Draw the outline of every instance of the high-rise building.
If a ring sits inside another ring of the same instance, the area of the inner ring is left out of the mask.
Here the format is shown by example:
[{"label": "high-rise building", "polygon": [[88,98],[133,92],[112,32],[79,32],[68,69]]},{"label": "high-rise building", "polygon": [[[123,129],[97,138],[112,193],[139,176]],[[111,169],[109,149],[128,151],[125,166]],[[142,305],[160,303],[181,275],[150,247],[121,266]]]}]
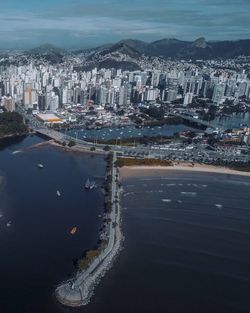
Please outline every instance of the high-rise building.
[{"label": "high-rise building", "polygon": [[37,96],[36,91],[30,88],[29,88],[24,91],[24,93],[23,102],[26,109],[33,108],[33,104],[37,102]]},{"label": "high-rise building", "polygon": [[214,103],[217,103],[218,104],[222,102],[224,98],[226,85],[222,83],[215,85],[212,99]]},{"label": "high-rise building", "polygon": [[193,97],[193,93],[186,93],[184,99],[184,105],[188,105],[188,104],[192,103]]},{"label": "high-rise building", "polygon": [[8,112],[12,112],[15,111],[15,102],[13,98],[9,95],[7,95],[3,97],[2,100],[2,105]]},{"label": "high-rise building", "polygon": [[39,111],[45,111],[47,107],[46,104],[46,98],[45,94],[39,94],[38,97],[38,107]]}]

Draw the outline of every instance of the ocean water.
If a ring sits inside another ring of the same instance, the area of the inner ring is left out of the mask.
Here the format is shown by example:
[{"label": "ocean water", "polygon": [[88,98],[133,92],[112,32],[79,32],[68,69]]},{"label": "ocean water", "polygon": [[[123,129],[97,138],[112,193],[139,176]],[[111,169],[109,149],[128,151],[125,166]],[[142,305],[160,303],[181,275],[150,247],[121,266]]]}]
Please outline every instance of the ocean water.
[{"label": "ocean water", "polygon": [[[97,243],[101,219],[97,216],[103,213],[103,203],[104,197],[99,187],[89,192],[84,190],[84,185],[87,177],[96,177],[96,182],[102,184],[105,173],[105,162],[103,156],[94,156],[65,152],[52,146],[44,145],[37,147],[33,145],[44,141],[37,137],[27,137],[22,141],[11,145],[0,151],[0,256],[0,275],[1,279],[0,290],[0,313],[37,313],[54,312],[60,309],[54,298],[53,293],[56,285],[71,276],[75,270],[74,263],[75,259],[81,257],[85,250],[93,248]],[[68,231],[74,226],[78,226],[78,233],[74,236],[70,235]],[[43,170],[37,167],[38,162],[44,165]],[[57,189],[61,191],[61,198],[56,195]],[[6,225],[11,220],[11,227]],[[13,152],[21,149],[20,153]]]},{"label": "ocean water", "polygon": [[[1,184],[0,195],[0,211],[4,215],[0,220],[0,245],[1,249],[0,266],[0,312],[7,313],[97,313],[101,312],[116,313],[158,312],[179,313],[245,313],[250,311],[250,197],[249,193],[250,178],[230,175],[173,171],[166,173],[157,171],[144,173],[144,175],[124,178],[122,182],[124,190],[122,198],[122,227],[125,237],[124,248],[112,268],[105,276],[95,290],[95,294],[89,306],[73,309],[64,307],[57,303],[52,294],[56,284],[69,277],[74,270],[73,259],[80,256],[83,250],[93,247],[97,240],[100,221],[98,214],[102,213],[103,199],[101,192],[97,189],[92,193],[86,193],[81,186],[87,177],[104,175],[105,167],[103,157],[80,154],[67,153],[50,146],[44,146],[30,149],[30,146],[42,140],[36,137],[29,137],[20,143],[0,151]],[[80,228],[76,236],[69,236],[69,228],[76,225]],[[41,161],[44,165],[44,170],[39,170],[35,165]],[[62,197],[56,197],[56,189],[61,189]],[[25,152],[12,155],[12,151],[21,149]],[[10,219],[12,223],[10,229],[5,225]]]},{"label": "ocean water", "polygon": [[250,311],[250,204],[249,190],[250,186],[250,178],[218,174],[205,174],[185,172],[171,172],[167,174],[153,172],[142,177],[125,178],[123,182],[124,192],[122,201],[123,209],[123,229],[125,236],[124,248],[115,265],[98,286],[94,299],[86,308],[79,310],[79,312],[95,313],[100,312],[112,312],[203,313],[244,313]]}]

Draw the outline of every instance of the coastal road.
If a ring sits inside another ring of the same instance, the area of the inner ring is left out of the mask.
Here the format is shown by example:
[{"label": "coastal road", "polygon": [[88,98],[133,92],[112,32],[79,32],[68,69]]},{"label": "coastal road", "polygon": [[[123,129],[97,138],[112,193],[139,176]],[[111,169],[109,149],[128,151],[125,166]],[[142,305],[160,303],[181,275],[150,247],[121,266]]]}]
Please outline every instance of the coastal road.
[{"label": "coastal road", "polygon": [[118,194],[117,181],[117,174],[116,159],[117,161],[116,153],[114,153],[112,163],[111,197],[112,209],[110,214],[109,235],[108,245],[103,251],[90,265],[86,270],[78,274],[75,278],[70,281],[64,283],[57,287],[56,292],[57,299],[62,303],[69,306],[79,306],[88,303],[89,298],[94,285],[97,279],[102,276],[102,272],[103,274],[109,266],[118,251],[120,246],[121,234],[119,227],[120,212],[118,206],[119,205],[116,200]]}]

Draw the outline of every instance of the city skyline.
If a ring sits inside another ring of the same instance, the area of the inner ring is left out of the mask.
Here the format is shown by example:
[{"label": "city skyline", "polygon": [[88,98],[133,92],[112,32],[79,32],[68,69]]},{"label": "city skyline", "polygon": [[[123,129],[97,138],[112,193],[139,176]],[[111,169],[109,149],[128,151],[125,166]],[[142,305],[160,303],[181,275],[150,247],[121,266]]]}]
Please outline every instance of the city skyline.
[{"label": "city skyline", "polygon": [[64,48],[85,48],[97,46],[106,43],[112,43],[127,38],[140,39],[148,42],[164,38],[177,38],[181,40],[194,40],[199,37],[205,37],[209,40],[233,40],[250,38],[249,19],[250,15],[249,11],[250,7],[249,1],[242,0],[238,1],[212,0],[190,0],[186,1],[180,0],[175,1],[171,0],[166,4],[163,0],[150,1],[146,0],[127,1],[123,3],[116,1],[99,0],[89,1],[76,0],[72,1],[62,0],[44,0],[41,4],[28,0],[21,1],[14,0],[1,4],[0,22],[0,49],[28,49],[49,42]]}]

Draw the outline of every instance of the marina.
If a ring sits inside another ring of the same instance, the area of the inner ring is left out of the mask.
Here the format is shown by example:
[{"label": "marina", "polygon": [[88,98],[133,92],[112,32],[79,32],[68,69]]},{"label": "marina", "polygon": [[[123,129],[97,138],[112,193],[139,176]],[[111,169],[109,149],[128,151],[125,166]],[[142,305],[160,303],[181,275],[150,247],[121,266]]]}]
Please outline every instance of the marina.
[{"label": "marina", "polygon": [[123,127],[122,130],[118,127],[97,129],[92,130],[78,129],[71,129],[67,131],[64,131],[65,135],[69,135],[75,138],[86,140],[98,141],[99,140],[107,140],[116,139],[118,140],[117,144],[119,144],[119,140],[121,140],[124,138],[138,138],[146,136],[150,137],[161,136],[173,136],[177,132],[188,130],[192,130],[197,131],[190,127],[183,125],[162,125],[164,126],[143,127],[139,129],[135,126],[131,126]]}]

